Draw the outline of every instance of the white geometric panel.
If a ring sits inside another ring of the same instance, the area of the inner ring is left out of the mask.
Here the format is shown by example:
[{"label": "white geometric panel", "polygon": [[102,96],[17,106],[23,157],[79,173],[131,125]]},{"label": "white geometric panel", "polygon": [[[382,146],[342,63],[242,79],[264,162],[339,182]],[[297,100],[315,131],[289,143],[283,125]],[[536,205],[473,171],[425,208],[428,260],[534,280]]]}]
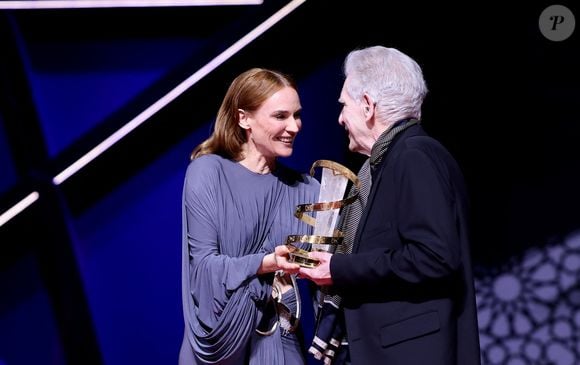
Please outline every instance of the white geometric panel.
[{"label": "white geometric panel", "polygon": [[561,242],[529,250],[521,257],[513,260],[499,269],[490,269],[475,279],[482,360],[483,365],[494,364],[519,365],[523,364],[546,365],[571,365],[580,364],[580,285],[578,281],[580,274],[580,232],[574,232]]}]

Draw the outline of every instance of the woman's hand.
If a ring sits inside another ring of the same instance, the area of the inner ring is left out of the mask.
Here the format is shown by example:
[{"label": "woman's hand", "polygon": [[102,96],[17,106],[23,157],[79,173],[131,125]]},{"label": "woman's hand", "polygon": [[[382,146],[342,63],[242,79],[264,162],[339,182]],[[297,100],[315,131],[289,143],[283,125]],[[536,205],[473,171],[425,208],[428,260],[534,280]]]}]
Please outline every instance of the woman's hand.
[{"label": "woman's hand", "polygon": [[289,255],[290,251],[286,245],[280,245],[275,248],[274,257],[276,261],[278,268],[286,273],[290,274],[294,274],[298,272],[300,268],[300,265],[289,261]]},{"label": "woman's hand", "polygon": [[258,270],[258,274],[262,274],[274,272],[281,270],[286,273],[293,274],[298,272],[300,268],[299,264],[289,262],[289,248],[285,245],[280,245],[275,248],[275,252],[265,255],[262,261],[262,264]]}]

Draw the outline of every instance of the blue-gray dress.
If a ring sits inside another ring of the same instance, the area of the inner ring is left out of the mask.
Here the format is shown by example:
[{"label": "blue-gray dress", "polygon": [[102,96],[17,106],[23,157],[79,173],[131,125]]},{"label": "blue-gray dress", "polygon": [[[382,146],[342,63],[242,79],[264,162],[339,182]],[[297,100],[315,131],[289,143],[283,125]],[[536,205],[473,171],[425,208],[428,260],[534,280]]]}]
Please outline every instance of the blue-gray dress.
[{"label": "blue-gray dress", "polygon": [[[263,175],[252,172],[236,162],[214,155],[204,155],[190,162],[186,173],[183,194],[183,260],[182,275],[184,320],[185,324],[184,339],[180,353],[179,364],[299,364],[304,362],[295,336],[282,338],[281,330],[270,336],[259,336],[255,330],[264,319],[264,313],[270,312],[265,304],[271,293],[272,275],[255,275],[265,254],[273,251],[275,246],[284,243],[288,234],[311,234],[311,228],[293,215],[297,204],[317,202],[319,189],[319,182],[308,175],[296,173],[279,164],[274,173]],[[295,343],[288,345],[288,339]]]}]

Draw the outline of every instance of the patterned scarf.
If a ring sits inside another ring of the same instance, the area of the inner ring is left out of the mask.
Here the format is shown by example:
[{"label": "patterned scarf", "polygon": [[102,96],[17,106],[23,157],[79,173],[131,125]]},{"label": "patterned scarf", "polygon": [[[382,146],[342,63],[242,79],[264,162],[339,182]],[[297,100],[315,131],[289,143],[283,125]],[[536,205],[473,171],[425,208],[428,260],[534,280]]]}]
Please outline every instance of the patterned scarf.
[{"label": "patterned scarf", "polygon": [[[371,156],[363,164],[358,174],[361,185],[357,200],[343,209],[338,226],[344,234],[343,244],[337,248],[336,253],[347,254],[352,253],[354,240],[359,222],[366,205],[372,183],[371,174],[382,161],[391,143],[396,135],[407,128],[420,122],[415,119],[403,119],[384,131],[372,147]],[[324,288],[322,288],[323,298],[318,307],[316,328],[312,344],[308,351],[318,360],[323,360],[325,365],[333,364],[338,365],[346,364],[348,360],[348,345],[344,317],[341,307],[342,298],[337,295],[324,294]],[[356,187],[352,186],[347,196],[351,195]]]}]

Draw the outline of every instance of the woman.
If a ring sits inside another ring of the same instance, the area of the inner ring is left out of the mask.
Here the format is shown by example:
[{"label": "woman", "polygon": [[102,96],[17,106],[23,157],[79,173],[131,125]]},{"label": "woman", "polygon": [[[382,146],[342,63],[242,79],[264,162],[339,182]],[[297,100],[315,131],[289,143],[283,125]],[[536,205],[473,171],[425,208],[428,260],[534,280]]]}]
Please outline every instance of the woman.
[{"label": "woman", "polygon": [[[283,244],[289,234],[310,234],[310,227],[292,215],[297,205],[317,201],[319,183],[310,176],[297,173],[279,163],[277,157],[288,157],[292,154],[294,140],[301,127],[301,107],[296,85],[288,76],[271,70],[255,68],[241,74],[232,82],[219,109],[213,133],[209,138],[194,149],[185,177],[183,196],[183,302],[185,329],[179,364],[304,364],[304,358],[299,330],[279,318],[279,308],[296,315],[296,291],[284,271],[297,272],[298,265],[289,263],[282,258],[289,252]],[[273,281],[275,285],[274,293],[281,301],[280,305],[272,301]]]}]

